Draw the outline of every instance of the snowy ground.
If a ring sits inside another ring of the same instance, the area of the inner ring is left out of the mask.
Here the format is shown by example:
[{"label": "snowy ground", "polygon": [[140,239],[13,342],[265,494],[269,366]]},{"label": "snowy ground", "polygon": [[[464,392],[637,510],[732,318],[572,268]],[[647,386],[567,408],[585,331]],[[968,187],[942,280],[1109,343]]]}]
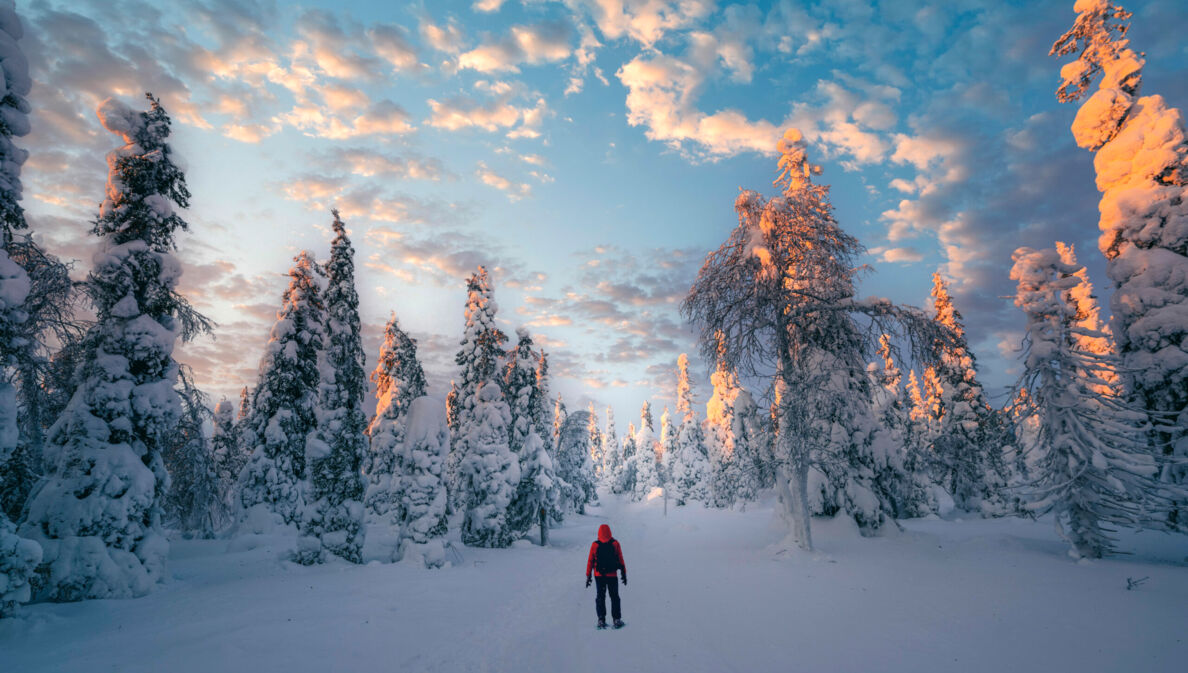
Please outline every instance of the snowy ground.
[{"label": "snowy ground", "polygon": [[[780,549],[770,507],[754,507],[745,513],[683,508],[663,516],[659,503],[634,504],[606,498],[603,506],[555,531],[547,550],[524,543],[511,550],[463,550],[464,564],[433,572],[405,565],[301,567],[278,560],[280,545],[228,552],[227,541],[175,542],[171,582],[144,599],[28,606],[19,618],[0,621],[0,672],[229,672],[466,671],[779,672],[975,671],[1184,671],[1188,648],[1188,537],[1146,533],[1125,538],[1135,556],[1078,564],[1070,560],[1048,524],[1014,520],[912,521],[904,534],[866,540],[837,522],[815,522],[819,553],[812,557]],[[584,559],[598,524],[606,521],[622,544],[631,582],[622,591],[627,629],[594,631],[593,589],[584,589]],[[1126,578],[1151,578],[1137,590],[1126,591]]]}]

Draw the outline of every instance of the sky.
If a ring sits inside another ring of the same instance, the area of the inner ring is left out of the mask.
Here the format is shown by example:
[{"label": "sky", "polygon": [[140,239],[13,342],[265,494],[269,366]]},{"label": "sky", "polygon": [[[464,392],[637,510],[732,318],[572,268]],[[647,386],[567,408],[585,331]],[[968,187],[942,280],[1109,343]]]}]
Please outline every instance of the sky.
[{"label": "sky", "polygon": [[[1054,98],[1061,62],[1047,55],[1051,44],[1073,22],[1072,0],[804,1],[738,3],[710,0],[489,0],[282,2],[259,0],[18,2],[32,76],[32,133],[18,142],[31,153],[24,167],[25,204],[35,236],[84,275],[98,244],[88,231],[103,195],[106,153],[118,144],[94,116],[98,103],[111,95],[141,107],[145,90],[157,95],[174,119],[174,138],[193,196],[178,254],[185,267],[181,290],[218,325],[214,335],[183,346],[177,354],[215,400],[251,385],[295,255],[304,248],[328,256],[332,207],[339,209],[355,244],[366,350],[372,367],[391,311],[417,340],[434,396],[446,394],[464,319],[465,279],[481,263],[491,269],[500,325],[511,335],[523,325],[549,353],[554,388],[574,408],[613,406],[621,434],[646,398],[659,408],[674,404],[676,357],[690,352],[700,403],[709,398],[708,370],[678,309],[706,254],[721,245],[737,222],[732,205],[740,187],[773,194],[776,142],[788,126],[801,129],[831,191],[838,221],[865,244],[870,270],[859,291],[923,307],[936,270],[950,281],[987,389],[998,401],[1013,380],[1023,321],[1011,298],[1010,255],[1017,246],[1050,247],[1058,240],[1074,244],[1104,302],[1109,289],[1097,243],[1097,197],[1090,154],[1075,147],[1068,129],[1077,109]],[[1180,0],[1130,1],[1132,47],[1147,54],[1143,93],[1161,95],[1174,107],[1188,106],[1188,13]]]}]

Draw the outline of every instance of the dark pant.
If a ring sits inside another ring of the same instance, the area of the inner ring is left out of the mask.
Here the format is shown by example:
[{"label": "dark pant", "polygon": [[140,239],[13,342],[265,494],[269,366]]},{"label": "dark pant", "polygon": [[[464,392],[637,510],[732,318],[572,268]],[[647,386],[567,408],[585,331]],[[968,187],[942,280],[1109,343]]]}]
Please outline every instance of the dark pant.
[{"label": "dark pant", "polygon": [[607,592],[609,591],[611,600],[611,612],[612,618],[616,620],[621,619],[621,610],[620,599],[618,589],[618,577],[613,575],[608,577],[595,576],[597,589],[596,610],[599,620],[605,620],[606,614],[606,606],[605,601]]}]

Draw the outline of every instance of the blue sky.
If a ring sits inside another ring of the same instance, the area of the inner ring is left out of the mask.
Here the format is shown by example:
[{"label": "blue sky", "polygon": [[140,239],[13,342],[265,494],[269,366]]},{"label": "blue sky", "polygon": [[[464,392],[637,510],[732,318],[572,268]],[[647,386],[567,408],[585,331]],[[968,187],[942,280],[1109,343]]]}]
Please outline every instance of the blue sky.
[{"label": "blue sky", "polygon": [[[288,3],[217,0],[178,2],[18,2],[35,86],[25,194],[37,235],[85,272],[96,242],[86,234],[103,192],[104,154],[116,144],[93,115],[99,100],[114,94],[132,103],[145,89],[157,94],[174,117],[176,146],[189,170],[192,233],[181,242],[185,292],[220,325],[216,339],[191,344],[180,353],[216,398],[251,383],[294,253],[307,248],[324,257],[329,247],[329,207],[339,207],[355,241],[369,354],[374,360],[384,320],[392,309],[419,340],[435,394],[445,394],[462,324],[465,275],[481,262],[491,268],[506,330],[526,324],[551,353],[556,388],[576,407],[613,404],[622,430],[645,399],[671,404],[676,356],[696,348],[675,309],[705,256],[737,223],[731,208],[739,186],[771,192],[776,141],[788,125],[802,128],[831,185],[839,221],[866,244],[873,269],[862,291],[924,305],[935,269],[950,279],[988,386],[994,392],[1009,383],[1022,321],[1010,302],[1009,255],[1016,246],[1073,242],[1104,299],[1107,285],[1096,243],[1097,199],[1090,155],[1074,147],[1068,128],[1076,108],[1057,104],[1054,94],[1060,63],[1046,51],[1073,20],[1072,0],[1011,1],[730,3],[711,0],[516,0]],[[1134,12],[1132,44],[1147,55],[1144,90],[1182,108],[1188,101],[1188,14],[1178,0],[1125,3]],[[703,375],[698,399],[709,396]]]}]

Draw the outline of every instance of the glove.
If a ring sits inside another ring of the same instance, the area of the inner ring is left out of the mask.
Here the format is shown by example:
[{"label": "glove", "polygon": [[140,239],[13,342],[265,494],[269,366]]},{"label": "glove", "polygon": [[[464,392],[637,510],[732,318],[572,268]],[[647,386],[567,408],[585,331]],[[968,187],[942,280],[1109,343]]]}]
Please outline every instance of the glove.
[{"label": "glove", "polygon": [[588,576],[586,579],[585,586],[587,588],[591,586],[592,581],[591,577]]},{"label": "glove", "polygon": [[627,578],[625,574],[623,574],[621,578],[622,583],[625,587],[627,584]]}]

